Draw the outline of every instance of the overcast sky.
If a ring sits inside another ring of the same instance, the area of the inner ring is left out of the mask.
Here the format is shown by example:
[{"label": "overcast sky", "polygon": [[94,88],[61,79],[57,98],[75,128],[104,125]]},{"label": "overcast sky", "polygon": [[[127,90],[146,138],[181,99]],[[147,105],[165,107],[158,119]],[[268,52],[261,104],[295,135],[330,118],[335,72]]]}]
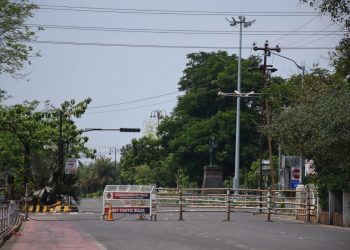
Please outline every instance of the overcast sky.
[{"label": "overcast sky", "polygon": [[[28,77],[29,82],[13,79],[5,75],[0,76],[0,87],[13,97],[6,104],[21,103],[26,100],[50,101],[58,107],[64,100],[74,99],[78,102],[90,96],[93,100],[86,114],[76,122],[79,128],[105,128],[138,127],[144,130],[146,122],[157,122],[149,117],[154,110],[163,110],[170,114],[177,101],[177,84],[186,65],[186,54],[193,52],[204,51],[208,52],[217,51],[219,47],[228,52],[238,54],[239,36],[239,26],[231,27],[225,18],[245,16],[247,20],[257,20],[251,27],[244,29],[242,56],[245,58],[253,54],[262,54],[251,49],[254,41],[259,46],[263,46],[265,40],[269,40],[271,46],[279,45],[282,50],[280,54],[293,59],[300,65],[305,65],[308,71],[316,64],[328,68],[330,48],[334,48],[341,37],[341,27],[330,22],[329,17],[317,15],[312,8],[300,4],[298,0],[143,0],[35,0],[41,9],[36,11],[34,18],[28,20],[28,24],[44,26],[45,30],[38,33],[38,43],[31,43],[35,50],[41,52],[41,57],[32,59],[32,64],[22,72],[31,72]],[[130,142],[132,138],[142,136],[143,134],[112,132],[89,132],[88,146],[103,154],[108,153],[110,147],[120,148]],[[268,62],[279,70],[273,74],[286,77],[299,72],[294,63],[283,58],[272,56]]]}]

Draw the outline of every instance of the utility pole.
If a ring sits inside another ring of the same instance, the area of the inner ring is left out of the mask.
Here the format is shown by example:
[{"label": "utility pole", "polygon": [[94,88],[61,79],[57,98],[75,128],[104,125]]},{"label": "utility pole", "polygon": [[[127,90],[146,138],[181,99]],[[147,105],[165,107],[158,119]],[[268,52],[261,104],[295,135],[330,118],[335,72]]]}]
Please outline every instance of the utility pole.
[{"label": "utility pole", "polygon": [[[274,48],[270,48],[269,45],[268,41],[266,39],[264,46],[265,47],[257,47],[255,43],[253,44],[254,48],[253,46],[254,51],[256,51],[260,50],[264,51],[264,61],[263,65],[260,65],[259,69],[263,71],[264,88],[265,87],[267,87],[267,80],[271,73],[272,73],[278,70],[272,67],[272,65],[267,65],[267,57],[271,55],[271,51],[275,51],[279,53],[281,50],[279,46],[278,45]],[[270,164],[271,172],[271,180],[272,188],[275,188],[275,183],[274,168],[272,158],[272,140],[271,135],[268,135],[269,160]],[[262,110],[262,115],[265,110],[265,121],[267,128],[270,124],[269,105],[269,104],[267,99],[265,98],[264,106]],[[260,182],[262,181],[262,160],[260,156]],[[262,186],[262,183],[259,185]],[[261,147],[260,145],[260,149],[261,151]]]},{"label": "utility pole", "polygon": [[[65,159],[64,148],[63,131],[63,111],[59,111],[59,130],[58,147],[58,155],[59,169],[58,173],[61,174],[62,172],[64,173],[65,166]],[[62,176],[58,177],[61,178],[61,177]],[[63,173],[63,177],[64,175]]]},{"label": "utility pole", "polygon": [[[235,158],[235,173],[233,181],[233,189],[236,190],[235,193],[238,193],[239,185],[239,176],[240,154],[240,96],[237,96],[237,102],[236,121],[236,125]],[[244,16],[240,16],[238,17],[239,21],[236,21],[232,16],[232,21],[226,18],[226,19],[230,24],[230,26],[235,26],[239,23],[240,29],[239,51],[238,64],[237,88],[237,90],[240,94],[241,90],[241,64],[242,32],[242,26],[246,28],[252,25],[255,21],[256,20],[250,21],[246,21],[245,17]]]}]

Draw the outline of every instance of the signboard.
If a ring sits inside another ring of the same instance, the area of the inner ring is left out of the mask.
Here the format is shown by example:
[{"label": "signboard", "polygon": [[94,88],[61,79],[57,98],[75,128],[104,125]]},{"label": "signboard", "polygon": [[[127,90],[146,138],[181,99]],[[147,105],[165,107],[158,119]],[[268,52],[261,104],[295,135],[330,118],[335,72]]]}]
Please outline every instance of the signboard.
[{"label": "signboard", "polygon": [[[150,212],[150,208],[148,207],[141,208],[139,207],[112,207],[112,213],[124,213],[141,214],[149,214]],[[108,213],[109,209],[108,207],[105,207],[105,213]]]},{"label": "signboard", "polygon": [[117,192],[113,192],[111,193],[107,193],[107,197],[109,200],[112,196],[112,199],[148,199],[149,201],[150,197],[150,193],[135,193]]},{"label": "signboard", "polygon": [[291,180],[298,180],[298,181],[300,180],[301,172],[299,167],[291,167]]},{"label": "signboard", "polygon": [[305,160],[305,176],[314,175],[315,173],[315,168],[314,161],[312,160]]},{"label": "signboard", "polygon": [[300,180],[291,180],[291,184],[290,188],[292,189],[296,189],[297,185],[298,187],[299,181]]},{"label": "signboard", "polygon": [[262,170],[270,170],[271,169],[270,162],[269,160],[262,160]]},{"label": "signboard", "polygon": [[291,167],[291,176],[290,180],[291,180],[290,184],[290,188],[295,190],[298,185],[300,181],[301,177],[301,172],[299,167]]},{"label": "signboard", "polygon": [[155,205],[155,190],[154,186],[138,185],[107,185],[104,191],[103,196],[103,212],[104,214],[108,213],[109,209],[110,203],[112,207],[112,213],[120,213],[143,214],[153,214],[153,202]]},{"label": "signboard", "polygon": [[77,160],[74,158],[68,158],[67,160],[66,158],[65,167],[65,174],[76,174],[77,172],[78,167],[77,166]]}]

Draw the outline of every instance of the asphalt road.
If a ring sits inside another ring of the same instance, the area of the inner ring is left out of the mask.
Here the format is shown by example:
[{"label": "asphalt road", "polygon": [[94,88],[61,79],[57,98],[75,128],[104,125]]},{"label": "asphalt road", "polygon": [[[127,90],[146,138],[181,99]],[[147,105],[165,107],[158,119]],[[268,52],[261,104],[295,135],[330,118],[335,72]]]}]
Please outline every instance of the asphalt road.
[{"label": "asphalt road", "polygon": [[109,222],[100,220],[102,201],[98,199],[86,199],[82,201],[79,214],[61,214],[31,215],[31,220],[26,222],[20,232],[23,236],[14,236],[4,245],[3,249],[86,249],[152,250],[156,249],[177,250],[202,249],[243,250],[241,249],[270,250],[280,249],[287,250],[303,249],[332,250],[348,250],[350,245],[350,228],[344,228],[299,222],[282,218],[272,218],[274,222],[266,222],[266,216],[258,216],[248,213],[232,213],[230,222],[224,221],[226,213],[184,213],[184,221],[178,221],[178,214],[158,214],[158,221],[140,220],[138,215],[114,215],[115,221]]}]

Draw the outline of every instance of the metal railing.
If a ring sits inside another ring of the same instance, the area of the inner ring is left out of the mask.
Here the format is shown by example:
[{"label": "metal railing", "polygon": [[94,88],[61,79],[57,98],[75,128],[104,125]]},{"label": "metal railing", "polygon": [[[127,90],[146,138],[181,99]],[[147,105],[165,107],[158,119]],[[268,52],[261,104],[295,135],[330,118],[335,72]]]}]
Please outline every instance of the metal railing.
[{"label": "metal railing", "polygon": [[156,213],[179,213],[179,220],[183,220],[183,213],[190,212],[221,212],[226,213],[226,220],[230,220],[231,214],[242,210],[253,213],[266,214],[268,221],[271,221],[271,215],[283,215],[296,216],[296,219],[315,222],[318,221],[317,206],[317,196],[315,191],[306,186],[304,190],[274,190],[244,189],[234,190],[229,188],[205,189],[200,188],[194,189],[177,189],[157,188],[157,205]]},{"label": "metal railing", "polygon": [[17,203],[12,201],[8,204],[4,204],[0,205],[0,233],[2,233],[15,224],[19,215],[19,211],[18,204],[15,204]]}]

